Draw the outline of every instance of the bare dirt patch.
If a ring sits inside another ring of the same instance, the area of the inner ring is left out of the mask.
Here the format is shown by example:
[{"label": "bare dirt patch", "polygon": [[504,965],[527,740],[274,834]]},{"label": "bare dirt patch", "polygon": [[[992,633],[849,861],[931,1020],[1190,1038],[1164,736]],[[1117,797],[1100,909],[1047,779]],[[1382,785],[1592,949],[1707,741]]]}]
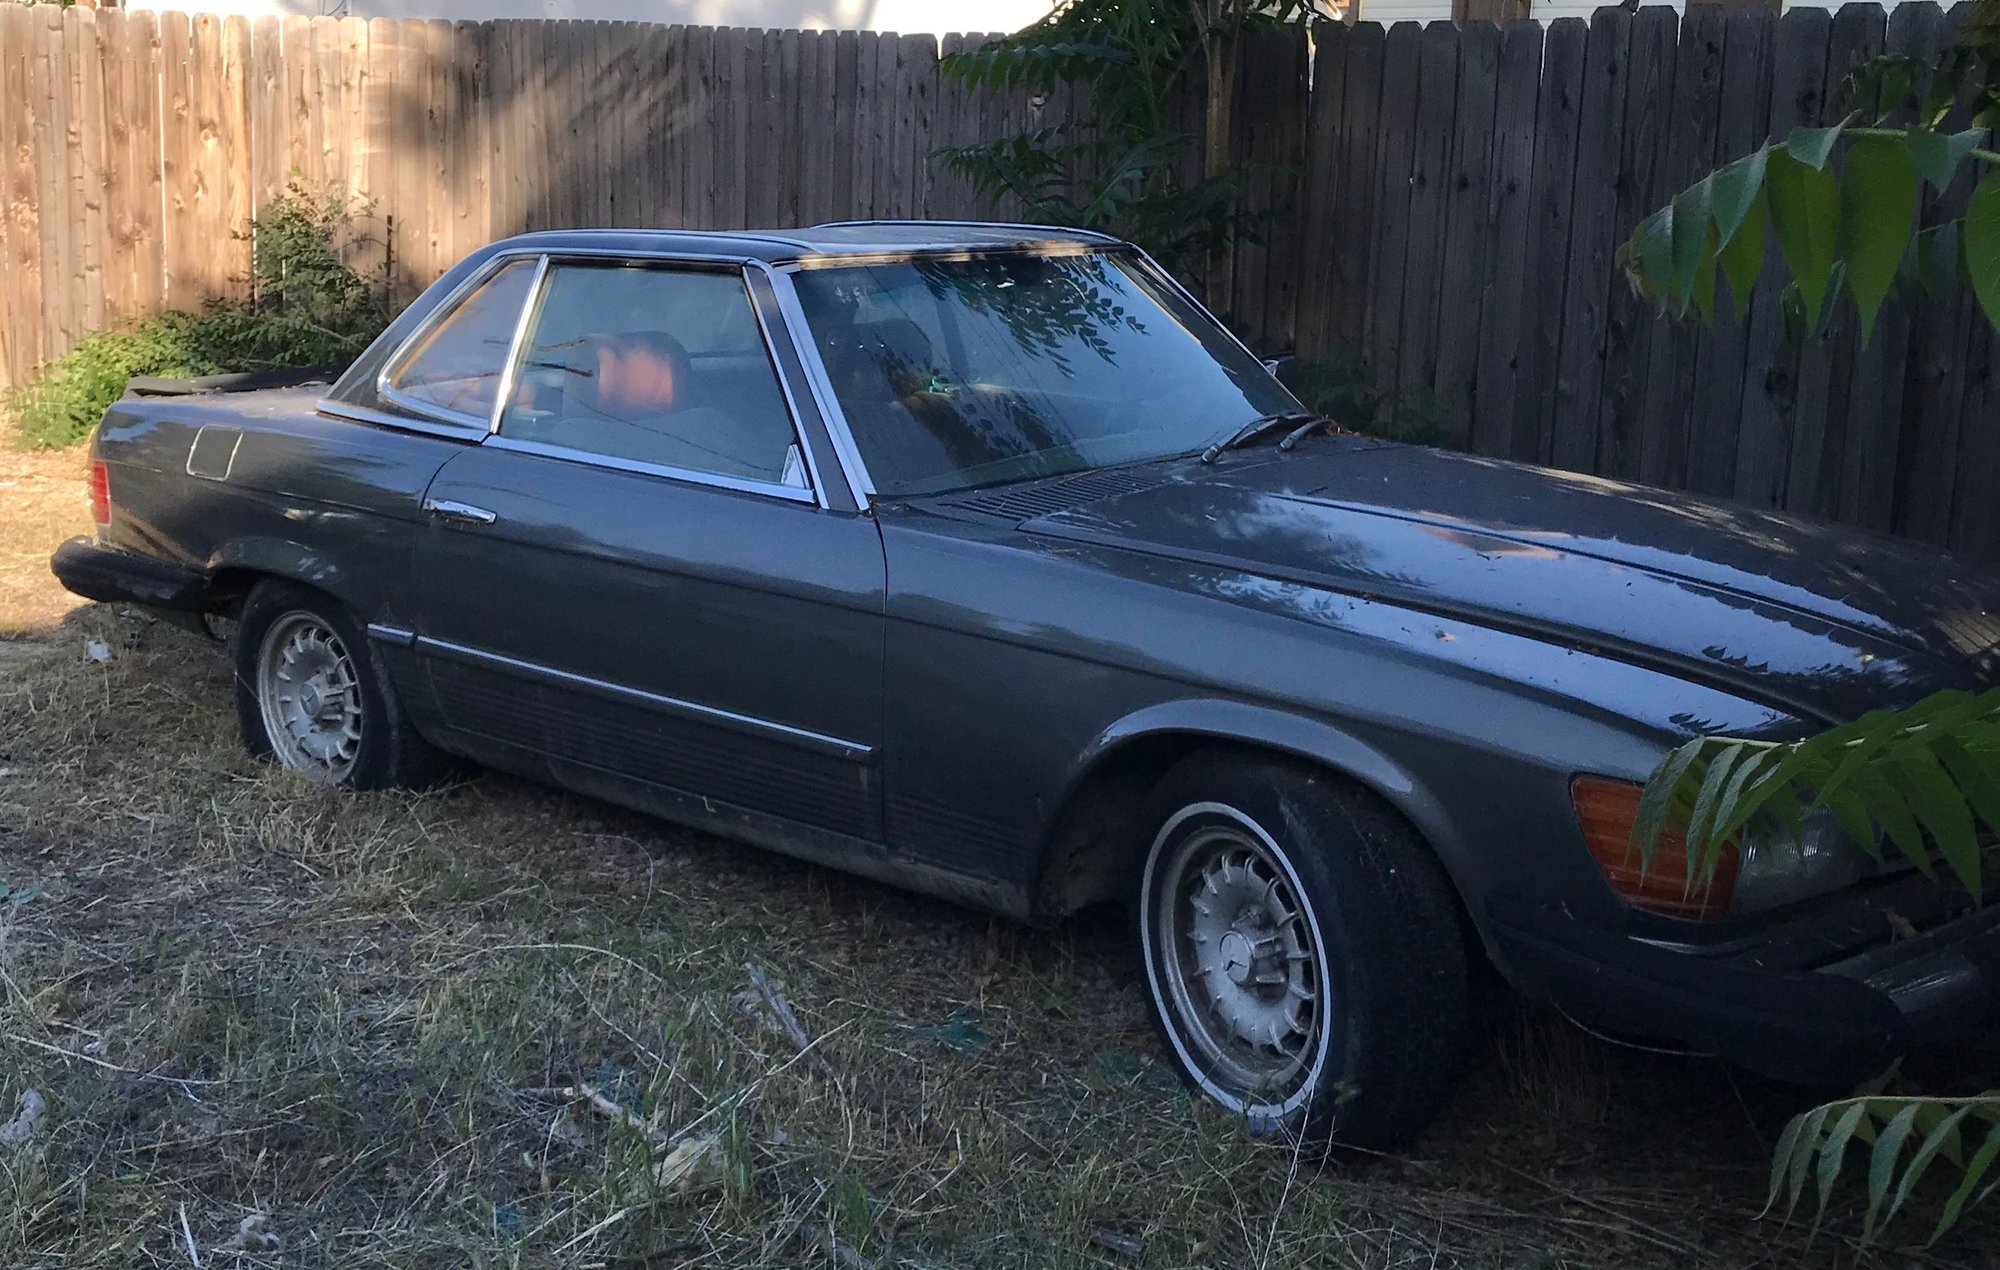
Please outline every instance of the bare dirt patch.
[{"label": "bare dirt patch", "polygon": [[[1154,1047],[1120,923],[1098,919],[1040,933],[490,775],[422,795],[331,796],[248,761],[235,741],[229,665],[218,648],[176,628],[91,605],[0,683],[0,1119],[32,1088],[47,1104],[24,1145],[0,1149],[0,1266],[71,1269],[164,1265],[325,1267],[1008,1266],[1943,1266],[1979,1264],[1999,1233],[1984,1215],[1939,1249],[1861,1250],[1837,1235],[1758,1216],[1771,1145],[1804,1096],[1707,1063],[1609,1046],[1504,999],[1451,1108],[1417,1145],[1399,1158],[1317,1165],[1247,1135],[1184,1093]],[[765,970],[810,1040],[804,1057],[753,988],[746,963]],[[1992,1078],[1990,1053],[1933,1059],[1931,1088]],[[25,586],[8,622],[45,633],[54,606]],[[105,644],[108,662],[82,657],[83,640]]]},{"label": "bare dirt patch", "polygon": [[0,675],[20,660],[7,643],[25,638],[46,638],[61,619],[81,602],[58,586],[48,570],[48,557],[63,540],[90,527],[83,450],[24,451],[11,448],[4,424],[0,421]]}]

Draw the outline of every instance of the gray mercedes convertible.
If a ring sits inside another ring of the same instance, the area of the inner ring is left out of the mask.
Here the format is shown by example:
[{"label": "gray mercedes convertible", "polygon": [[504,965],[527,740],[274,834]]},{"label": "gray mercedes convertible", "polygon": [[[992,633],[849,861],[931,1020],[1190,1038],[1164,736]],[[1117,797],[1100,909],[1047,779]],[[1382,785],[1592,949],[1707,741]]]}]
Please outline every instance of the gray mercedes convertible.
[{"label": "gray mercedes convertible", "polygon": [[91,477],[97,533],[62,546],[52,567],[73,591],[233,627],[241,731],[250,750],[326,784],[366,789],[430,781],[468,759],[862,875],[1041,923],[1108,900],[1126,903],[1165,1050],[1199,1091],[1258,1130],[1377,1148],[1407,1138],[1448,1090],[1479,994],[1501,979],[1594,1026],[1645,1034],[1794,1080],[1847,1080],[1988,1009],[2000,992],[2000,913],[1877,862],[1830,823],[1740,845],[1696,885],[1670,841],[1646,868],[1629,841],[1641,784],[1670,747],[1700,733],[1789,738],[1939,689],[2000,683],[2000,581],[1887,539],[1631,485],[1343,434],[1313,415],[1175,282],[1132,247],[1098,235],[1028,226],[866,222],[771,233],[558,232],[496,242],[453,268],[332,384],[127,394],[96,432]]}]

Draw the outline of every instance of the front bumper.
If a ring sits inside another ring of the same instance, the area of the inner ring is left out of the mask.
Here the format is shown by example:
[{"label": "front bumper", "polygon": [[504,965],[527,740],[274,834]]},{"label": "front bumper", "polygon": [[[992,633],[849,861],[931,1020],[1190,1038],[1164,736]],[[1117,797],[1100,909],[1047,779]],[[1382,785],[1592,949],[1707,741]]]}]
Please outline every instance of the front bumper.
[{"label": "front bumper", "polygon": [[177,612],[199,612],[206,596],[206,579],[199,571],[105,546],[88,537],[75,537],[63,543],[51,557],[51,570],[66,589],[89,600],[130,603]]},{"label": "front bumper", "polygon": [[[1779,1079],[1810,1084],[1849,1084],[1876,1074],[1907,1050],[1977,1028],[2000,1014],[2000,907],[1986,907],[1945,920],[1912,938],[1895,938],[1888,917],[1907,896],[1912,909],[1935,884],[1916,877],[1835,909],[1715,948],[1665,944],[1586,925],[1552,909],[1500,901],[1489,909],[1488,937],[1515,982],[1584,1022],[1627,1033],[1668,1039]],[[1852,933],[1872,914],[1879,936],[1857,949]]]}]

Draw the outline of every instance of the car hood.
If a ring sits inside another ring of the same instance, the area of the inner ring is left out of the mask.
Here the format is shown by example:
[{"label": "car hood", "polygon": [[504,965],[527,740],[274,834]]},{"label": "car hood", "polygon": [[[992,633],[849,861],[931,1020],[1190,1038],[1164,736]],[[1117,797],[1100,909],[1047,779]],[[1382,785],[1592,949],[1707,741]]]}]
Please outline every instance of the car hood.
[{"label": "car hood", "polygon": [[1160,479],[1023,521],[1029,533],[1108,545],[1360,594],[1672,669],[1825,723],[1948,687],[1975,688],[2000,681],[2000,580],[1939,552],[1880,536],[1642,486],[1442,451],[1340,436],[1290,451],[1244,450],[1218,462],[1154,469]]}]

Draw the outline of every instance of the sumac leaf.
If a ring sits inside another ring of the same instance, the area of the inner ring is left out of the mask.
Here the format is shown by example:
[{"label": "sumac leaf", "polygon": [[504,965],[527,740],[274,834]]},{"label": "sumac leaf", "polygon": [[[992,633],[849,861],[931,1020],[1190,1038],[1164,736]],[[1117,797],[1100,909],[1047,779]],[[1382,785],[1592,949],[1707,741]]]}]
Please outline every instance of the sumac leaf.
[{"label": "sumac leaf", "polygon": [[1895,769],[1909,798],[1909,805],[1952,871],[1969,893],[1977,897],[1981,892],[1981,850],[1977,837],[1974,815],[1963,794],[1929,749],[1916,748],[1898,758]]},{"label": "sumac leaf", "polygon": [[1708,228],[1697,269],[1692,284],[1691,299],[1704,325],[1713,326],[1715,312],[1718,263],[1718,238],[1712,222]]},{"label": "sumac leaf", "polygon": [[1845,121],[1836,125],[1814,128],[1797,127],[1790,133],[1785,146],[1785,152],[1798,162],[1816,170],[1825,168],[1835,145],[1841,137],[1846,125]]},{"label": "sumac leaf", "polygon": [[1873,1233],[1881,1207],[1888,1197],[1895,1174],[1895,1167],[1916,1120],[1920,1104],[1910,1104],[1898,1111],[1880,1131],[1871,1153],[1867,1183],[1869,1202],[1864,1228],[1864,1237]]},{"label": "sumac leaf", "polygon": [[1821,1144],[1818,1164],[1819,1204],[1823,1210],[1830,1202],[1849,1144],[1868,1109],[1866,1100],[1853,1102],[1834,1123]]},{"label": "sumac leaf", "polygon": [[1770,215],[1785,259],[1797,285],[1807,320],[1815,322],[1824,309],[1839,244],[1841,205],[1838,185],[1833,172],[1799,162],[1788,150],[1771,154],[1766,179]]},{"label": "sumac leaf", "polygon": [[2000,1156],[2000,1126],[1996,1126],[1988,1134],[1984,1142],[1969,1160],[1959,1186],[1946,1202],[1931,1236],[1933,1241],[1952,1227],[1958,1219],[1966,1203],[1972,1196]]},{"label": "sumac leaf", "polygon": [[1970,129],[1954,134],[1947,134],[1920,127],[1908,129],[1905,145],[1912,163],[1923,178],[1941,192],[1952,183],[1962,162],[1984,137],[1983,129]]},{"label": "sumac leaf", "polygon": [[[1724,247],[1729,245],[1752,211],[1761,202],[1770,149],[1763,148],[1732,162],[1715,172],[1710,179],[1712,189],[1710,202],[1718,236]],[[1758,234],[1756,243],[1760,254],[1763,248],[1762,235]]]},{"label": "sumac leaf", "polygon": [[1683,191],[1674,201],[1671,234],[1671,293],[1683,308],[1692,295],[1710,237],[1710,218],[1712,202],[1712,183],[1705,179]]},{"label": "sumac leaf", "polygon": [[1972,287],[1989,321],[2000,327],[2000,172],[1986,176],[1974,191],[1963,222],[1963,245],[1965,265]]},{"label": "sumac leaf", "polygon": [[1919,177],[1907,147],[1885,137],[1864,137],[1856,140],[1846,158],[1841,185],[1841,257],[1847,265],[1848,286],[1859,311],[1864,345],[1871,333],[1881,304],[1892,286],[1914,230],[1919,200]]},{"label": "sumac leaf", "polygon": [[1730,286],[1736,315],[1740,320],[1747,310],[1766,254],[1767,202],[1761,181],[1752,192],[1750,201],[1735,233],[1723,243],[1718,253],[1718,263]]},{"label": "sumac leaf", "polygon": [[1914,1189],[1930,1166],[1941,1155],[1955,1163],[1960,1161],[1959,1143],[1960,1127],[1973,1110],[1970,1105],[1953,1111],[1930,1131],[1911,1159],[1900,1180],[1884,1221],[1893,1221]]},{"label": "sumac leaf", "polygon": [[1643,293],[1656,304],[1666,307],[1672,305],[1676,299],[1673,287],[1673,245],[1676,208],[1670,204],[1642,222],[1634,238],[1638,279]]}]

